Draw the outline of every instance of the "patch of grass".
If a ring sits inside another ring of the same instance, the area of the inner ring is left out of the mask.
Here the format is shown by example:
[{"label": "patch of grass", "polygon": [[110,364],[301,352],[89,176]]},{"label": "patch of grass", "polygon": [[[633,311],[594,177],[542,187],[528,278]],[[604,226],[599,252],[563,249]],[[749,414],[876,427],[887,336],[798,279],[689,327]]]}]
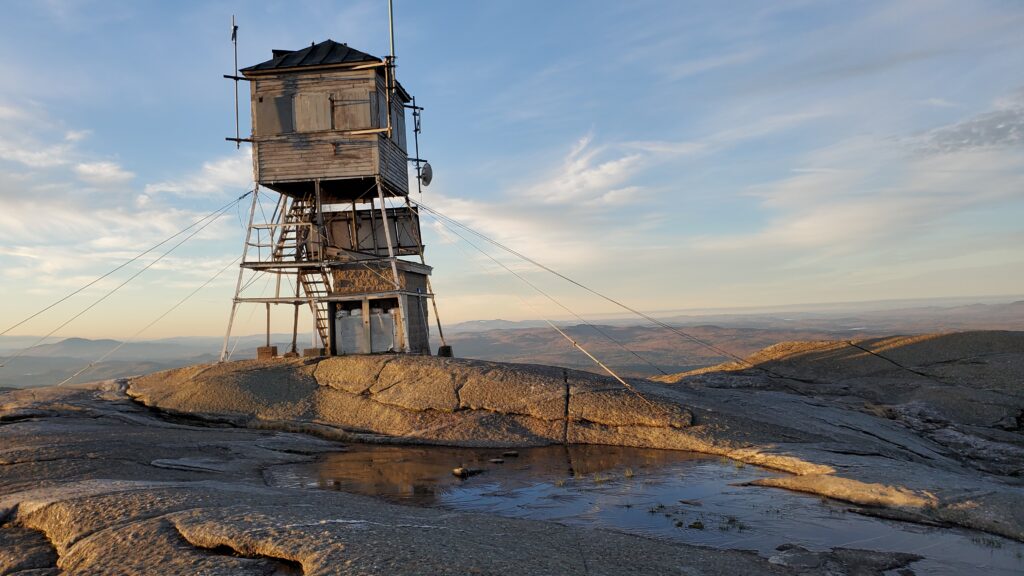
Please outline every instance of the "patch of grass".
[{"label": "patch of grass", "polygon": [[694,529],[703,530],[705,527],[702,521],[700,520],[695,520],[688,525],[688,528]]},{"label": "patch of grass", "polygon": [[565,486],[566,480],[564,479],[558,479],[553,482],[554,486],[559,487],[561,487],[560,488]]},{"label": "patch of grass", "polygon": [[624,476],[627,478],[632,478],[636,475],[635,474],[632,468],[626,468],[624,471]]}]

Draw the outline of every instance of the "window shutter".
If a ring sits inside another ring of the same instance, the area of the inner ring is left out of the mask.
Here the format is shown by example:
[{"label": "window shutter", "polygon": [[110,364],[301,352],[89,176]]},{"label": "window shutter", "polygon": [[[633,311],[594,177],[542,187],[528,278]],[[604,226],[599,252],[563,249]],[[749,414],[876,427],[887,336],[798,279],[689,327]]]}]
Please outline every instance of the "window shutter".
[{"label": "window shutter", "polygon": [[292,97],[288,95],[282,96],[268,96],[258,97],[256,104],[256,126],[257,136],[271,136],[293,132],[294,128],[292,113]]},{"label": "window shutter", "polygon": [[334,94],[334,108],[333,112],[334,130],[359,130],[371,128],[371,100],[368,93],[365,89],[349,89]]},{"label": "window shutter", "polygon": [[295,109],[296,131],[301,132],[307,132],[329,130],[331,126],[331,102],[328,93],[304,93],[295,95]]}]

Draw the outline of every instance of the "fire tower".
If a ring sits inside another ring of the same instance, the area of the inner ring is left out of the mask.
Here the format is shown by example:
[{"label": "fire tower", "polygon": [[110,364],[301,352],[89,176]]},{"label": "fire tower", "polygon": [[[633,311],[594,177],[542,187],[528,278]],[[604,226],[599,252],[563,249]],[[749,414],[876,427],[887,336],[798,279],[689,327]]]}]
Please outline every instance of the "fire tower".
[{"label": "fire tower", "polygon": [[[262,358],[278,353],[270,344],[270,307],[277,305],[294,306],[291,353],[297,353],[296,338],[300,309],[310,310],[320,347],[308,353],[325,355],[388,352],[429,354],[428,308],[433,304],[417,209],[410,203],[405,111],[412,108],[417,130],[420,109],[394,77],[393,57],[378,58],[329,39],[300,50],[274,50],[272,59],[241,70],[242,76],[229,77],[250,82],[252,135],[239,141],[251,141],[256,188],[222,358],[226,358],[231,331],[239,303],[265,304],[267,316],[267,345],[258,352]],[[248,276],[247,285],[260,284],[257,277],[269,275],[276,285],[274,296],[244,297],[243,277]],[[270,195],[277,201],[273,213],[258,219],[258,195]],[[415,157],[418,179],[429,180],[429,167],[421,173],[419,159]]]}]

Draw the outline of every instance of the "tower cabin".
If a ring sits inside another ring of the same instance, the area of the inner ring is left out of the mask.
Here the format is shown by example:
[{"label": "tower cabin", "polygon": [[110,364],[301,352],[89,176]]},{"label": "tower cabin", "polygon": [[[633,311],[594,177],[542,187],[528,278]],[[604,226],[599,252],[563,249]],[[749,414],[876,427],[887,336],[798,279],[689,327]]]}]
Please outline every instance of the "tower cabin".
[{"label": "tower cabin", "polygon": [[323,203],[345,202],[365,196],[368,190],[375,193],[376,177],[380,177],[388,192],[396,197],[408,194],[408,159],[406,151],[405,106],[411,98],[397,81],[389,79],[390,68],[384,60],[328,39],[298,51],[273,50],[273,59],[241,70],[250,81],[255,174],[260,185],[290,196],[304,196],[313,192],[313,183],[319,179]]},{"label": "tower cabin", "polygon": [[[428,304],[430,267],[425,265],[418,213],[408,200],[409,180],[404,111],[412,98],[394,78],[391,59],[378,58],[329,39],[300,50],[274,50],[272,59],[240,70],[251,86],[253,169],[257,185],[280,194],[277,208],[266,224],[251,223],[242,268],[279,275],[274,298],[243,298],[238,292],[233,302],[267,303],[269,330],[271,304],[295,305],[292,347],[294,353],[300,307],[310,306],[316,330],[326,355],[390,352],[429,354]],[[282,293],[281,276],[294,276],[294,295]]]}]

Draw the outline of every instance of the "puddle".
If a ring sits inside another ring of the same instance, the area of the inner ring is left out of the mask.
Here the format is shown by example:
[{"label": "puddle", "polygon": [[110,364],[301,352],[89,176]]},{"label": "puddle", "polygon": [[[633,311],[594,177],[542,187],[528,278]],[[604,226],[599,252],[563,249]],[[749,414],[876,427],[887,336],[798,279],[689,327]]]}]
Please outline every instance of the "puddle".
[{"label": "puddle", "polygon": [[[517,450],[518,457],[504,457],[504,463],[491,463],[507,450],[408,446],[352,445],[347,452],[329,454],[316,464],[275,467],[267,475],[272,485],[328,489],[374,496],[402,504],[437,507],[609,529],[718,548],[755,550],[769,557],[779,545],[792,542],[814,550],[842,547],[914,553],[926,558],[912,566],[919,574],[956,574],[977,573],[1014,575],[1024,573],[1024,543],[966,530],[942,529],[873,518],[848,512],[849,505],[777,489],[733,485],[778,474],[771,471],[705,455],[674,451],[603,446],[555,446]],[[453,467],[481,468],[485,472],[462,480],[451,475]]]}]

